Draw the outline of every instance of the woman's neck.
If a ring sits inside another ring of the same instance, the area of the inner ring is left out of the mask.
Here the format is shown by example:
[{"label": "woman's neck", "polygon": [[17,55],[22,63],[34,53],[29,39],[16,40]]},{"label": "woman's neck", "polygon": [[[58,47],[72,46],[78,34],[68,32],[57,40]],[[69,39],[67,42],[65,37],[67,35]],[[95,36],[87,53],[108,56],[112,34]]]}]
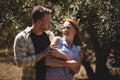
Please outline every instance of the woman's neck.
[{"label": "woman's neck", "polygon": [[71,40],[65,39],[69,48],[71,48],[73,43],[73,41]]}]

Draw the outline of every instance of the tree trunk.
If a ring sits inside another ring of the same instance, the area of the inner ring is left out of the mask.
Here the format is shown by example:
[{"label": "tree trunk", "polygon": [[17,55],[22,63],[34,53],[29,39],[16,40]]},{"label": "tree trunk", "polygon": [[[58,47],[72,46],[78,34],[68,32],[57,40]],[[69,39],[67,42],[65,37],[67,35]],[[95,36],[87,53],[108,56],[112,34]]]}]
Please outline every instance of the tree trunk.
[{"label": "tree trunk", "polygon": [[94,80],[94,77],[95,75],[91,67],[89,62],[83,60],[82,64],[83,64],[86,70],[89,80]]},{"label": "tree trunk", "polygon": [[109,71],[106,65],[107,57],[107,53],[105,53],[103,49],[102,50],[99,46],[95,46],[94,50],[95,48],[96,58],[96,69],[95,76],[95,80],[108,80],[109,76],[108,78],[109,74]]},{"label": "tree trunk", "polygon": [[107,68],[106,63],[108,55],[108,54],[107,50],[106,52],[104,48],[99,45],[99,43],[97,35],[97,28],[93,27],[94,26],[89,26],[88,28],[88,32],[91,38],[92,43],[94,47],[96,59],[96,67],[95,76],[95,80],[108,80],[109,71],[108,73],[109,70]]}]

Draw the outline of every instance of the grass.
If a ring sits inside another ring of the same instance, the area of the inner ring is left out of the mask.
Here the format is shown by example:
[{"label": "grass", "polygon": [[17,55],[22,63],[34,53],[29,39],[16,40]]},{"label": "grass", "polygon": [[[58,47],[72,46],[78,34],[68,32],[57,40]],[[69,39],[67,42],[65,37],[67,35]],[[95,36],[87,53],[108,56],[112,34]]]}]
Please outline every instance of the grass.
[{"label": "grass", "polygon": [[[18,68],[14,63],[13,54],[8,54],[9,51],[7,49],[5,50],[0,50],[0,80],[20,80],[21,70],[21,68]],[[85,70],[83,66],[81,66],[81,68],[78,74],[75,74],[74,79],[75,80],[88,80],[87,77],[86,71]]]}]

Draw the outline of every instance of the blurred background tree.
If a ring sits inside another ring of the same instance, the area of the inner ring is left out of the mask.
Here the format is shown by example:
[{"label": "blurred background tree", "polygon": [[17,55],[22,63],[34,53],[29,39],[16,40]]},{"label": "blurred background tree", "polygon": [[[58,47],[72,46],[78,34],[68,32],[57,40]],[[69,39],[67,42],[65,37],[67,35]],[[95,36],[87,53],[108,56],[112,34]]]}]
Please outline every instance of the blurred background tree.
[{"label": "blurred background tree", "polygon": [[[32,23],[31,18],[31,11],[33,7],[34,6],[38,5],[42,5],[50,8],[53,10],[52,19],[50,30],[54,32],[56,36],[57,35],[61,36],[61,26],[66,18],[73,18],[79,21],[80,25],[81,33],[81,44],[84,54],[84,58],[82,63],[84,66],[86,70],[89,80],[120,80],[120,30],[120,1],[118,0],[91,0],[0,0],[0,48],[3,49],[7,48],[8,49],[12,49],[13,45],[14,39],[17,33],[24,29],[27,26],[31,26]],[[91,64],[95,64],[96,68],[95,73],[93,70],[91,66]]]}]

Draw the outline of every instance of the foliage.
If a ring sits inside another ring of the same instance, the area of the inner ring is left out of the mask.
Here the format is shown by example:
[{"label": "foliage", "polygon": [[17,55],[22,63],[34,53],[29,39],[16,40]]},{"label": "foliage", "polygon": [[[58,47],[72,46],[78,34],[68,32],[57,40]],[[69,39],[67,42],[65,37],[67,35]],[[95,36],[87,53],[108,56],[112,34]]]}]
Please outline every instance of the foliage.
[{"label": "foliage", "polygon": [[1,41],[0,46],[2,48],[8,48],[12,46],[14,44],[12,44],[14,40],[14,38],[17,32],[18,33],[21,29],[25,28],[22,26],[26,26],[28,22],[29,23],[32,22],[28,19],[30,18],[29,15],[30,9],[33,5],[34,3],[32,1],[28,3],[28,1],[26,0],[27,1],[23,0],[22,1],[16,0],[1,0],[0,3],[0,13],[1,11],[0,19],[1,17],[0,22],[1,22],[0,27],[0,32],[1,30],[0,35],[1,35],[0,38]]},{"label": "foliage", "polygon": [[[120,68],[118,68],[120,65],[118,65],[120,58],[119,59],[120,55],[120,50],[119,52],[120,46],[119,48],[120,41],[119,36],[120,38],[120,33],[119,35],[120,29],[120,1],[118,0],[113,1],[111,0],[103,0],[105,1],[101,0],[102,1],[94,0],[82,0],[84,1],[80,3],[78,9],[77,8],[77,13],[76,18],[79,19],[79,23],[80,22],[82,26],[80,27],[82,27],[84,36],[83,35],[83,40],[82,40],[84,44],[85,45],[89,47],[94,45],[96,46],[100,45],[99,49],[100,48],[104,48],[102,49],[107,53],[103,54],[105,58],[105,54],[107,54],[107,58],[109,53],[115,54],[113,55],[116,57],[112,58],[116,62],[110,63],[109,63],[111,58],[110,57],[107,63],[110,65],[114,65],[115,66],[111,66],[112,68],[108,68],[111,69],[110,71],[114,68],[117,68],[115,67],[116,64],[118,70]],[[86,31],[89,36],[84,38]],[[120,71],[115,72],[119,74],[120,74]],[[95,43],[100,43],[98,44]],[[99,55],[98,57],[100,57]],[[109,66],[107,66],[109,67],[111,67]],[[93,44],[90,44],[91,43]]]},{"label": "foliage", "polygon": [[[120,26],[120,1],[118,0],[73,0],[0,0],[0,13],[1,11],[0,18],[0,48],[12,48],[14,39],[17,33],[24,29],[27,26],[31,26],[32,22],[31,21],[31,17],[30,17],[33,6],[37,5],[41,5],[49,7],[53,10],[52,21],[50,29],[52,31],[56,34],[54,35],[61,35],[61,27],[63,23],[63,21],[67,18],[73,18],[79,21],[80,23],[81,32],[81,36],[82,46],[85,52],[85,59],[91,63],[95,62],[95,59],[97,58],[94,58],[96,53],[95,54],[95,49],[94,44],[97,42],[93,42],[96,41],[97,41],[98,45],[106,51],[107,57],[110,53],[114,54],[116,60],[114,61],[119,61],[120,59],[120,45],[119,47],[120,41]],[[111,64],[109,60],[112,58],[107,58],[109,59],[107,63],[107,65]],[[115,65],[117,65],[118,67],[120,66],[114,63],[113,62],[114,66],[112,66],[113,69]],[[110,69],[112,69],[108,67],[110,66],[107,67]]]}]

